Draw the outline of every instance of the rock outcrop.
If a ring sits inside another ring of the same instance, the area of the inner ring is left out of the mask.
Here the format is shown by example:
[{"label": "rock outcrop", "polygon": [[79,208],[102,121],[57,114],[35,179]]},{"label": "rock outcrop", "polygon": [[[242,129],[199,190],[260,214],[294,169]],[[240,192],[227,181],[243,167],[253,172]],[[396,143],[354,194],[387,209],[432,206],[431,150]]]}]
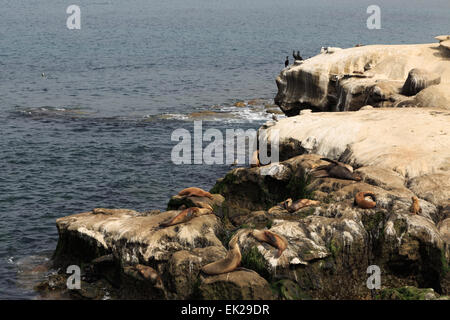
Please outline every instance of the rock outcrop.
[{"label": "rock outcrop", "polygon": [[[214,299],[272,299],[269,283],[255,272],[241,271],[228,275],[210,276],[201,274],[200,269],[207,264],[225,257],[227,252],[220,239],[226,237],[222,221],[224,200],[223,196],[215,193],[212,198],[175,196],[168,202],[169,211],[163,212],[156,211],[142,212],[126,209],[112,209],[98,208],[91,211],[57,219],[59,239],[53,260],[53,265],[63,270],[69,265],[82,265],[82,290],[67,290],[65,283],[66,278],[60,274],[51,275],[49,280],[36,286],[44,297],[59,290],[61,297],[67,297],[87,299],[103,299],[107,287],[108,297],[132,299],[191,299],[195,298]],[[171,219],[181,212],[178,207],[213,207],[214,213],[203,215],[170,227],[162,227],[163,223]]]},{"label": "rock outcrop", "polygon": [[[354,111],[368,104],[377,107],[396,107],[405,100],[420,107],[435,107],[448,108],[448,105],[435,105],[435,100],[450,101],[450,93],[446,90],[435,90],[444,97],[432,100],[416,101],[403,94],[414,95],[427,86],[448,86],[450,82],[450,52],[445,44],[450,40],[444,40],[437,44],[397,45],[370,45],[334,51],[330,54],[325,52],[306,60],[299,64],[292,65],[284,69],[276,79],[278,91],[275,101],[288,116],[298,115],[301,109],[311,109],[315,111]],[[407,79],[410,71],[417,68],[421,69],[420,81],[413,81],[417,76]]]},{"label": "rock outcrop", "polygon": [[[441,294],[448,294],[450,289],[448,282],[448,264],[450,257],[447,220],[440,221],[438,199],[430,198],[436,205],[421,198],[420,203],[422,210],[418,215],[410,214],[411,196],[415,195],[408,187],[407,179],[394,171],[375,166],[366,166],[355,170],[363,177],[362,181],[356,181],[327,178],[311,180],[304,178],[292,189],[293,182],[303,174],[306,178],[314,168],[325,163],[319,155],[307,154],[295,157],[275,165],[286,168],[278,180],[261,174],[262,168],[240,168],[232,170],[223,180],[219,180],[213,190],[220,190],[229,205],[228,218],[238,228],[245,226],[238,234],[243,257],[256,254],[259,267],[253,269],[269,271],[265,276],[273,282],[288,279],[295,283],[303,295],[315,298],[370,298],[371,294],[365,285],[366,271],[369,265],[376,265],[381,268],[385,287],[397,287],[407,285],[418,287],[432,288]],[[258,242],[251,234],[254,228],[261,229],[266,228],[288,240],[289,245],[280,258],[275,257],[277,250],[269,244]],[[303,208],[293,213],[286,210],[282,203],[275,204],[281,197],[295,197],[295,190],[304,192],[296,196],[300,198],[308,196],[320,201],[319,205]],[[361,209],[354,205],[355,194],[361,191],[370,191],[376,195],[376,207],[372,209]],[[264,194],[276,185],[278,198],[265,202],[253,195]],[[252,191],[246,201],[239,190],[241,184]],[[248,211],[242,210],[240,206],[245,206]]]}]

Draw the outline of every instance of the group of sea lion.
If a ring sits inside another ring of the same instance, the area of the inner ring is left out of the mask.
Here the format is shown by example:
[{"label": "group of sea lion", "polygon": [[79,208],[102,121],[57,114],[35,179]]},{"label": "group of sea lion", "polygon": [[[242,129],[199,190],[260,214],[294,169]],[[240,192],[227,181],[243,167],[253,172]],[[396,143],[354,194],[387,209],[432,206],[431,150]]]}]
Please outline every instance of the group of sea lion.
[{"label": "group of sea lion", "polygon": [[[374,193],[372,192],[358,192],[355,196],[354,202],[357,207],[364,209],[371,209],[375,207],[376,207],[376,197]],[[412,198],[411,196],[412,202],[409,212],[412,214],[417,214],[422,213],[422,209],[420,206],[419,200],[417,197],[413,196]],[[366,200],[366,197],[369,197],[373,200]]]},{"label": "group of sea lion", "polygon": [[[361,176],[353,172],[353,167],[344,163],[333,160],[326,158],[322,158],[320,159],[329,162],[329,164],[319,166],[313,170],[313,176],[317,178],[328,177],[350,180],[361,181]],[[366,191],[367,192],[359,192],[355,195],[354,202],[357,207],[364,209],[371,209],[376,207],[376,197],[374,193]],[[418,197],[412,196],[412,204],[409,211],[413,214],[417,214],[422,212],[419,202]],[[370,197],[372,200],[366,200],[366,197]]]},{"label": "group of sea lion", "polygon": [[[238,233],[229,241],[229,249],[225,258],[219,260],[208,264],[202,267],[201,270],[204,273],[210,275],[214,275],[226,273],[238,270],[244,269],[246,268],[239,268],[242,259],[242,255],[238,243]],[[274,247],[278,250],[275,256],[277,258],[279,258],[287,247],[288,243],[285,238],[271,231],[267,230],[254,230],[249,234],[259,241],[267,243]]]},{"label": "group of sea lion", "polygon": [[[229,250],[223,259],[208,264],[200,268],[202,272],[209,275],[223,274],[237,270],[241,264],[242,256],[238,243],[238,235],[235,235],[229,242]],[[313,170],[313,176],[318,177],[330,177],[334,178],[361,181],[361,177],[353,172],[353,168],[346,164],[326,158],[320,158],[330,163],[326,165],[319,166]],[[193,207],[185,208],[177,215],[168,221],[160,224],[163,228],[187,222],[196,217],[213,213],[213,209],[208,203],[200,207]],[[287,247],[288,243],[285,238],[269,230],[254,230],[249,234],[259,241],[267,243],[278,249],[275,258],[279,258]],[[372,192],[358,192],[355,196],[354,202],[357,207],[364,209],[371,209],[376,207],[376,195]],[[280,205],[291,213],[305,207],[321,204],[319,200],[301,199],[293,201],[290,197]],[[180,191],[178,195],[184,197],[205,197],[212,199],[212,194],[199,188],[191,187]],[[157,282],[159,275],[148,268],[144,268],[139,265],[135,268],[140,272],[143,277],[151,279]],[[410,213],[417,214],[422,212],[418,198],[413,195]],[[91,213],[98,214],[114,214],[118,209],[95,208]],[[366,201],[366,196],[372,199]]]},{"label": "group of sea lion", "polygon": [[320,159],[326,161],[330,164],[319,166],[313,170],[313,176],[317,178],[329,177],[333,178],[350,180],[361,181],[361,177],[357,174],[353,172],[353,167],[344,163],[333,160],[326,158],[322,158]]},{"label": "group of sea lion", "polygon": [[[208,204],[204,204],[203,207],[192,207],[186,208],[182,207],[183,210],[177,215],[168,221],[160,224],[160,227],[167,228],[165,227],[173,226],[178,224],[185,223],[193,219],[193,218],[208,214],[213,214],[213,208]],[[212,194],[200,188],[194,187],[190,187],[180,191],[177,196],[190,197],[206,197],[210,199],[213,198]]]}]

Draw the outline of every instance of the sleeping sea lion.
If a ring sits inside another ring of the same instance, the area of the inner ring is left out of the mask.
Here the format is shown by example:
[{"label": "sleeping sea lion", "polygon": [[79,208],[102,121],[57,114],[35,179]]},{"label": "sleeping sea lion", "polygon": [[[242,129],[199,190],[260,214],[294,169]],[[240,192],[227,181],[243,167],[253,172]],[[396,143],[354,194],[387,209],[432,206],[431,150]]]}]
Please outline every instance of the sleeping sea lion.
[{"label": "sleeping sea lion", "polygon": [[135,267],[136,269],[143,278],[152,282],[155,286],[156,287],[161,287],[162,289],[162,280],[160,276],[155,269],[151,268],[151,267],[139,264],[138,263]]},{"label": "sleeping sea lion", "polygon": [[184,189],[179,192],[178,195],[181,196],[192,197],[190,196],[203,197],[207,197],[211,199],[213,198],[212,194],[200,188],[194,187],[191,187]]},{"label": "sleeping sea lion", "polygon": [[163,228],[183,223],[185,223],[193,219],[193,218],[212,213],[212,209],[209,205],[209,208],[190,207],[182,211],[177,215],[173,218],[167,222],[163,223],[160,224],[160,227],[164,227]]},{"label": "sleeping sea lion", "polygon": [[353,168],[350,165],[346,164],[326,158],[322,158],[320,159],[331,163],[327,165],[323,165],[316,167],[313,171],[313,176],[317,178],[327,177],[331,177],[333,178],[350,180],[361,181],[361,177],[357,174],[353,172]]},{"label": "sleeping sea lion", "polygon": [[227,253],[226,257],[220,260],[213,262],[202,267],[201,271],[209,275],[214,275],[231,272],[235,270],[240,265],[242,257],[238,244],[238,237],[234,236],[229,243],[229,250]]},{"label": "sleeping sea lion", "polygon": [[259,241],[265,242],[278,249],[278,251],[275,258],[279,258],[283,252],[287,247],[288,243],[286,239],[283,237],[275,233],[268,230],[255,230],[251,233],[253,237]]},{"label": "sleeping sea lion", "polygon": [[[366,209],[370,209],[375,207],[376,205],[376,198],[374,193],[370,192],[358,192],[355,196],[355,203],[359,208]],[[373,201],[367,200],[366,201],[365,197],[371,197]]]},{"label": "sleeping sea lion", "polygon": [[139,213],[138,212],[134,210],[126,209],[117,209],[99,208],[94,208],[92,211],[93,214],[102,214],[106,215],[123,214],[131,214],[135,215]]},{"label": "sleeping sea lion", "polygon": [[310,206],[319,205],[321,201],[317,201],[308,199],[300,199],[296,201],[292,201],[291,197],[290,199],[289,197],[284,203],[284,208],[290,212],[292,212],[291,213],[299,210],[302,208]]}]

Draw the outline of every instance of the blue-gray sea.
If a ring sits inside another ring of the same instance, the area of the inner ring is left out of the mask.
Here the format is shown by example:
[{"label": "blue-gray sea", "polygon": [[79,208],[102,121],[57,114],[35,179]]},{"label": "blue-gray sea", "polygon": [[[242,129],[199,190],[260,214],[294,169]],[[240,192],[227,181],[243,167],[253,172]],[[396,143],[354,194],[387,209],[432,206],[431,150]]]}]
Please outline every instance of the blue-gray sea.
[{"label": "blue-gray sea", "polygon": [[[227,165],[174,165],[171,161],[171,133],[178,128],[193,129],[191,113],[209,110],[219,112],[205,120],[202,127],[224,130],[228,128],[256,129],[271,116],[264,111],[264,107],[236,108],[232,103],[259,98],[270,104],[276,92],[275,77],[284,66],[285,57],[295,49],[300,51],[304,58],[317,54],[322,46],[351,47],[358,43],[367,44],[426,43],[435,41],[432,37],[450,32],[450,0],[316,0],[312,1],[292,0],[125,0],[38,0],[0,0],[0,299],[28,299],[37,297],[32,288],[35,280],[29,270],[49,258],[57,242],[56,218],[98,207],[132,208],[137,210],[164,209],[170,196],[186,186],[197,186],[208,189],[231,168]],[[367,7],[373,4],[381,7],[381,30],[370,30],[366,27]],[[67,7],[74,4],[81,8],[81,30],[70,30],[66,27]]]}]

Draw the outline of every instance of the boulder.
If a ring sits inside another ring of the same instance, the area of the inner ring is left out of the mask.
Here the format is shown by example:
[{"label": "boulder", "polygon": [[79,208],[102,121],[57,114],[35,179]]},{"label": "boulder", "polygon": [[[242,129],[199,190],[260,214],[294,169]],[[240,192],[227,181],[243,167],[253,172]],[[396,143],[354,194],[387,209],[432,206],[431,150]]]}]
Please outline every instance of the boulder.
[{"label": "boulder", "polygon": [[200,248],[193,249],[192,251],[183,250],[175,252],[169,260],[167,270],[168,275],[167,280],[169,288],[169,297],[173,299],[181,299],[198,298],[198,286],[200,282],[199,278],[199,274],[201,267],[207,264],[218,260],[224,258],[226,254],[226,250],[224,247],[216,246]]},{"label": "boulder", "polygon": [[117,260],[124,264],[148,263],[152,261],[167,260],[173,252],[181,250],[188,250],[198,247],[215,246],[223,246],[217,236],[221,232],[222,226],[219,219],[213,214],[197,217],[185,223],[161,229],[160,224],[172,218],[181,212],[173,210],[149,216],[137,216],[121,211],[108,215],[86,212],[57,219],[56,223],[59,234],[59,239],[55,255],[56,262],[67,255],[72,262],[76,256],[80,262],[86,262],[104,254],[99,253],[112,253]]},{"label": "boulder", "polygon": [[[121,288],[113,295],[120,298],[154,299],[177,298],[185,298],[191,296],[202,263],[214,260],[227,252],[219,239],[223,233],[222,223],[216,215],[212,214],[196,217],[185,223],[163,228],[159,226],[182,211],[175,210],[147,215],[128,210],[117,209],[112,211],[108,210],[108,214],[87,212],[57,219],[59,238],[57,248],[54,254],[54,266],[61,267],[74,264],[87,266],[84,273],[96,283],[99,275],[112,283],[114,288]],[[192,273],[180,274],[189,258]],[[98,286],[93,285],[92,289],[98,290]]]},{"label": "boulder", "polygon": [[414,68],[408,74],[408,76],[403,86],[402,91],[403,95],[411,96],[415,95],[424,89],[430,86],[440,84],[441,78],[439,74],[422,69]]},{"label": "boulder", "polygon": [[450,218],[446,218],[445,220],[441,221],[438,225],[439,232],[443,240],[449,248],[450,246]]},{"label": "boulder", "polygon": [[414,192],[417,196],[430,202],[437,206],[442,206],[450,205],[450,171],[447,170],[440,173],[436,173],[428,174],[411,179],[408,184],[409,189]]},{"label": "boulder", "polygon": [[255,272],[247,270],[242,270],[219,275],[209,276],[203,279],[200,285],[199,290],[203,299],[212,300],[270,300],[274,298],[269,283]]},{"label": "boulder", "polygon": [[443,41],[450,40],[450,35],[439,35],[441,36],[436,36],[435,39],[441,42]]},{"label": "boulder", "polygon": [[410,99],[406,99],[395,102],[394,107],[419,107],[421,108],[430,107],[447,110],[450,110],[450,84],[440,84],[431,86],[419,92],[417,95]]},{"label": "boulder", "polygon": [[438,294],[431,288],[418,288],[411,286],[404,286],[406,287],[394,288],[384,288],[377,293],[376,298],[380,300],[435,300],[439,298],[439,294]]},{"label": "boulder", "polygon": [[440,42],[440,47],[441,47],[445,50],[446,50],[447,55],[448,54],[450,54],[450,40],[445,40]]}]

